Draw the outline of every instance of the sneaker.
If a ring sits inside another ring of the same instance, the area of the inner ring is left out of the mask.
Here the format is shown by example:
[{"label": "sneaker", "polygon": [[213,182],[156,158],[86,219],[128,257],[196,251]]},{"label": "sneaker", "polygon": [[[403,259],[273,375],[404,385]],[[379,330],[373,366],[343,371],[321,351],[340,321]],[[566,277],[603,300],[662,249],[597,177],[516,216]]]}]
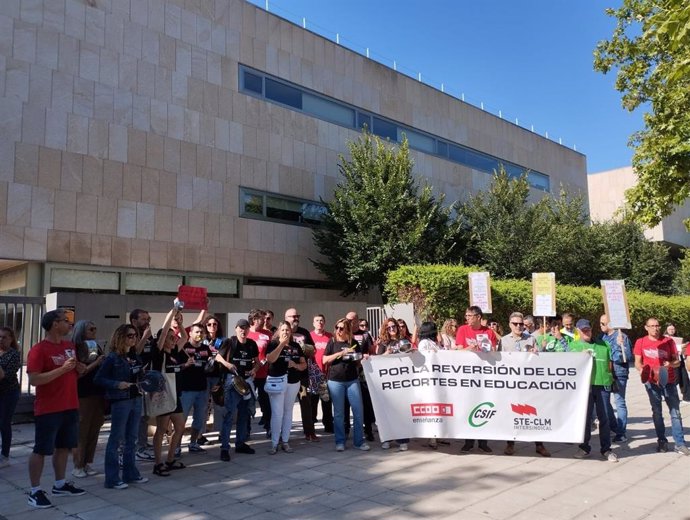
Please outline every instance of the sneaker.
[{"label": "sneaker", "polygon": [[44,509],[52,507],[53,505],[46,496],[43,490],[39,489],[34,493],[30,493],[28,499],[28,505],[37,508]]},{"label": "sneaker", "polygon": [[293,453],[294,451],[289,444],[290,443],[284,442],[281,447],[284,452],[289,453]]},{"label": "sneaker", "polygon": [[461,448],[460,451],[462,453],[468,453],[473,449],[474,445],[474,443],[472,442],[465,442]]},{"label": "sneaker", "polygon": [[336,450],[337,452],[341,452],[345,451],[345,447],[344,444],[337,444],[336,446]]},{"label": "sneaker", "polygon": [[220,460],[225,462],[229,462],[231,459],[229,451],[230,450],[222,449],[220,453]]},{"label": "sneaker", "polygon": [[482,442],[480,441],[478,445],[479,450],[485,453],[492,453],[493,451],[489,446],[487,442],[486,441]]},{"label": "sneaker", "polygon": [[85,470],[87,476],[93,476],[98,474],[98,471],[94,470],[91,466],[87,464],[84,469],[84,472]]},{"label": "sneaker", "polygon": [[386,441],[381,443],[381,447],[383,450],[387,450],[390,449],[390,442],[388,441]]},{"label": "sneaker", "polygon": [[590,453],[580,448],[573,456],[574,458],[579,459],[583,459],[589,457]]},{"label": "sneaker", "polygon": [[665,453],[668,452],[668,442],[666,441],[661,440],[657,442],[657,447],[656,451],[661,453]]},{"label": "sneaker", "polygon": [[66,482],[61,488],[57,488],[53,485],[52,492],[52,496],[80,496],[85,494],[87,492],[84,490],[73,486],[72,482]]},{"label": "sneaker", "polygon": [[129,487],[128,484],[122,481],[120,481],[118,482],[112,486],[105,486],[112,489],[123,490],[123,489],[127,489]]},{"label": "sneaker", "polygon": [[72,472],[72,476],[76,478],[83,478],[87,477],[87,474],[84,468],[74,468]]},{"label": "sneaker", "polygon": [[147,477],[140,476],[136,479],[130,480],[129,483],[138,484],[144,484],[150,481],[149,480]]},{"label": "sneaker", "polygon": [[363,451],[370,451],[371,448],[370,447],[366,442],[364,442],[359,446],[355,446],[356,449]]},{"label": "sneaker", "polygon": [[399,446],[398,451],[404,452],[402,451],[408,451],[408,444],[406,443],[400,443]]},{"label": "sneaker", "polygon": [[542,445],[540,445],[536,447],[535,451],[543,457],[547,458],[551,456],[550,452]]},{"label": "sneaker", "polygon": [[10,464],[9,457],[6,457],[2,455],[0,455],[0,468],[4,468],[9,466]]},{"label": "sneaker", "polygon": [[619,461],[618,457],[613,451],[609,450],[603,454],[603,457],[609,462],[613,462],[615,463]]},{"label": "sneaker", "polygon": [[197,443],[198,445],[202,446],[208,443],[208,439],[203,435],[202,435],[198,438]]},{"label": "sneaker", "polygon": [[255,454],[255,449],[254,449],[247,444],[243,443],[236,446],[235,451],[237,453],[251,454]]},{"label": "sneaker", "polygon": [[688,447],[684,445],[677,445],[674,450],[677,453],[679,453],[686,456],[690,456],[690,449],[686,448]]},{"label": "sneaker", "polygon": [[197,443],[190,443],[188,447],[188,451],[194,453],[203,453],[207,451],[203,448]]},{"label": "sneaker", "polygon": [[615,435],[614,439],[613,437],[613,442],[618,443],[623,443],[627,442],[628,439],[627,439],[626,435],[622,434],[624,435]]},{"label": "sneaker", "polygon": [[275,455],[277,452],[277,445],[272,445],[271,449],[269,450],[268,454],[273,455]]},{"label": "sneaker", "polygon": [[154,460],[154,456],[145,448],[140,448],[136,453],[136,458],[140,460],[149,461]]}]

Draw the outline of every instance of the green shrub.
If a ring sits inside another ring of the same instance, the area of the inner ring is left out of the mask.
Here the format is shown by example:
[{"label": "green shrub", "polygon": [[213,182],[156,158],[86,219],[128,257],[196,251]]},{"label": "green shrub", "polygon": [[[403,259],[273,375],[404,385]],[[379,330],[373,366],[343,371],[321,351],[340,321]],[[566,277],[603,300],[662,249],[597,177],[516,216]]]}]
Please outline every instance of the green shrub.
[{"label": "green shrub", "polygon": [[[385,290],[390,303],[414,303],[416,312],[424,318],[430,318],[439,321],[452,317],[457,318],[462,324],[464,311],[469,304],[468,273],[482,269],[445,265],[413,265],[401,267],[388,273]],[[667,321],[676,324],[679,335],[690,336],[690,298],[679,296],[663,296],[629,289],[627,295],[633,328],[629,333],[633,339],[645,335],[644,324],[648,317],[657,317],[663,327]],[[516,311],[532,314],[532,282],[521,280],[492,280],[492,317],[501,323],[506,331],[509,313]],[[579,318],[589,319],[595,332],[599,331],[599,317],[604,311],[601,288],[559,285],[557,280],[556,297],[558,313],[571,312]]]}]

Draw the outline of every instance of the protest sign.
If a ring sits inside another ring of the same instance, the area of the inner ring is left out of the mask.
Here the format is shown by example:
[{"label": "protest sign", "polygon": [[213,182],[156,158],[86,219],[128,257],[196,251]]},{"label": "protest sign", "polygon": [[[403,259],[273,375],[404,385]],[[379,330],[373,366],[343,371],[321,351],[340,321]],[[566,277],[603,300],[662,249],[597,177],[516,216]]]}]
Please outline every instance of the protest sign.
[{"label": "protest sign", "polygon": [[609,326],[614,329],[628,329],[632,328],[624,280],[600,280],[604,303],[605,312],[609,320]]},{"label": "protest sign", "polygon": [[204,287],[199,287],[183,285],[178,286],[178,292],[177,299],[184,303],[184,309],[191,310],[207,310],[208,306],[207,289]]},{"label": "protest sign", "polygon": [[492,303],[491,296],[490,275],[488,272],[472,272],[468,274],[469,288],[470,306],[477,306],[481,309],[483,313],[490,314],[492,313]]},{"label": "protest sign", "polygon": [[555,273],[532,273],[533,307],[533,316],[556,316],[556,300],[555,277]]}]

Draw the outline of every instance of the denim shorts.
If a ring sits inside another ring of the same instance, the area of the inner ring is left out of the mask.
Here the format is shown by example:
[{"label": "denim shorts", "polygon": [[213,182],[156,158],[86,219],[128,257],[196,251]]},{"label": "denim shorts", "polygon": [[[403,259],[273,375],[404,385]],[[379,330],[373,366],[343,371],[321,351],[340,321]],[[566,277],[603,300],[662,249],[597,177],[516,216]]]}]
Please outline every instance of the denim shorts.
[{"label": "denim shorts", "polygon": [[52,455],[55,449],[72,449],[77,447],[79,434],[79,414],[78,410],[68,410],[64,411],[35,416],[35,445],[32,452],[41,455]]}]

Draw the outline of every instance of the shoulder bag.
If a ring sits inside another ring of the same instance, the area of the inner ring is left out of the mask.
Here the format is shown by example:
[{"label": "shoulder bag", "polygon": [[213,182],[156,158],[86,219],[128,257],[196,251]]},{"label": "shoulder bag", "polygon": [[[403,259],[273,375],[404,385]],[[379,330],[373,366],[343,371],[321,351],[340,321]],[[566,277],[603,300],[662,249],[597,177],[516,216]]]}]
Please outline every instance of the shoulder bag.
[{"label": "shoulder bag", "polygon": [[[159,391],[151,393],[145,393],[144,402],[146,413],[149,417],[155,417],[173,412],[177,408],[176,381],[175,373],[167,373],[163,371],[164,382],[163,389]],[[165,360],[166,356],[164,354],[163,365],[163,369],[165,366]]]}]

